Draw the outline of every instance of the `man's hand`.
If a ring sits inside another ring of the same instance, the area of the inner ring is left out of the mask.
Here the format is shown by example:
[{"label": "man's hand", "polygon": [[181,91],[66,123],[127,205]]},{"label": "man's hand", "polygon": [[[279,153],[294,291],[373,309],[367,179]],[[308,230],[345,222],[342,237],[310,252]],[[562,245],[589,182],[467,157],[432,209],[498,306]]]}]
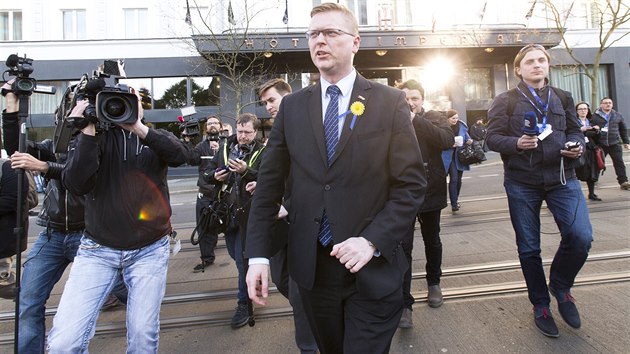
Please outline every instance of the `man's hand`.
[{"label": "man's hand", "polygon": [[[75,119],[85,119],[83,114],[86,108],[89,104],[89,102],[86,98],[85,100],[77,101],[75,105],[70,113],[68,117],[71,117]],[[90,122],[80,131],[86,135],[95,136],[96,134],[96,129],[94,124]]]},{"label": "man's hand", "polygon": [[225,181],[228,175],[228,171],[223,169],[214,172],[214,179],[221,182]]},{"label": "man's hand", "polygon": [[257,185],[257,181],[252,181],[248,183],[247,183],[245,188],[247,192],[249,192],[252,196],[255,192],[256,186]]},{"label": "man's hand", "polygon": [[33,171],[38,171],[44,173],[48,172],[48,164],[45,162],[37,159],[31,155],[26,153],[15,152],[15,153],[11,155],[11,167],[14,169],[23,169]]},{"label": "man's hand", "polygon": [[561,155],[570,158],[575,159],[581,156],[583,151],[583,148],[581,144],[579,146],[574,148],[570,150],[561,150]]},{"label": "man's hand", "polygon": [[245,173],[247,169],[247,164],[244,160],[238,159],[229,159],[228,162],[228,166],[231,171],[241,174]]},{"label": "man's hand", "polygon": [[527,150],[536,149],[538,144],[538,137],[536,136],[523,135],[518,139],[517,144],[517,148],[521,150]]},{"label": "man's hand", "polygon": [[352,237],[342,242],[334,245],[331,254],[329,255],[337,257],[340,262],[352,273],[356,273],[366,264],[371,260],[376,250],[364,237]]},{"label": "man's hand", "polygon": [[623,144],[624,148],[626,149],[630,149],[630,144]]},{"label": "man's hand", "polygon": [[246,283],[247,285],[249,298],[255,303],[262,306],[266,306],[266,301],[268,294],[269,265],[263,264],[254,264],[250,265],[246,276]]},{"label": "man's hand", "polygon": [[5,94],[5,107],[6,113],[13,113],[19,111],[19,104],[17,96],[11,91],[12,87],[12,83],[16,80],[15,79],[11,79],[4,84],[1,89]]}]

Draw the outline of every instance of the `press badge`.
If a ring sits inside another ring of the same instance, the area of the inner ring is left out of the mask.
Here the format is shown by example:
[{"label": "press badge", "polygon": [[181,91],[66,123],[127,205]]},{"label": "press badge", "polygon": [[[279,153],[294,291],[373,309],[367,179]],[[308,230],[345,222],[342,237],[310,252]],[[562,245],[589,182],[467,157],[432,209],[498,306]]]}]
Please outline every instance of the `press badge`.
[{"label": "press badge", "polygon": [[[546,124],[545,128],[543,131],[539,133],[538,138],[538,139],[542,141],[543,140],[552,133],[552,127],[550,124]],[[542,124],[538,124],[538,126],[539,132],[542,128]]]},{"label": "press badge", "polygon": [[181,249],[181,241],[177,236],[177,232],[173,230],[171,234],[169,235],[170,251],[171,256],[175,256]]}]

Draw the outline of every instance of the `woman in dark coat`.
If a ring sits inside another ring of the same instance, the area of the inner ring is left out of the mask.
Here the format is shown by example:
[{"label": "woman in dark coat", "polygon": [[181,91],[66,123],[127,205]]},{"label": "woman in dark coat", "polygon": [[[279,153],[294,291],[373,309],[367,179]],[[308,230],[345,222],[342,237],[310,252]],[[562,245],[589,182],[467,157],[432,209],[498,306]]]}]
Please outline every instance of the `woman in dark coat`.
[{"label": "woman in dark coat", "polygon": [[579,102],[576,106],[577,115],[581,130],[585,136],[586,148],[582,157],[583,164],[580,167],[576,168],[576,174],[579,179],[587,183],[588,191],[588,199],[595,201],[600,201],[603,200],[594,193],[594,186],[598,179],[601,170],[599,168],[597,163],[595,150],[598,144],[600,126],[592,125],[590,106],[585,102]]}]

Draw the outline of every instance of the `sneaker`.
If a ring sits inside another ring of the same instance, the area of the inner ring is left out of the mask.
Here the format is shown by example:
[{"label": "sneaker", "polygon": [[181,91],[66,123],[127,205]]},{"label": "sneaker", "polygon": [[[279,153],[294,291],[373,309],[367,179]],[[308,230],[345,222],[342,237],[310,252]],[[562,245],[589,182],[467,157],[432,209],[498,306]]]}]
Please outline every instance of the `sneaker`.
[{"label": "sneaker", "polygon": [[570,326],[577,329],[581,327],[581,321],[579,313],[575,304],[575,299],[571,296],[570,290],[564,291],[558,291],[550,285],[549,288],[550,293],[555,297],[558,302],[558,309],[561,316],[566,323]]},{"label": "sneaker", "polygon": [[401,328],[413,328],[412,310],[408,308],[404,308],[399,323],[398,327]]},{"label": "sneaker", "polygon": [[541,306],[539,307],[534,307],[534,321],[536,326],[540,332],[549,337],[554,338],[559,337],[559,331],[548,307]]},{"label": "sneaker", "polygon": [[207,267],[214,263],[211,261],[204,261],[202,260],[200,264],[196,265],[193,269],[193,272],[196,273],[200,272],[204,272],[206,267]]},{"label": "sneaker", "polygon": [[625,190],[630,190],[630,182],[627,181],[620,184],[620,189]]},{"label": "sneaker", "polygon": [[231,321],[231,327],[234,329],[239,328],[246,325],[247,324],[249,320],[248,305],[245,303],[238,303],[238,305],[234,314]]},{"label": "sneaker", "polygon": [[443,297],[440,286],[438,285],[433,285],[428,287],[428,305],[433,308],[437,308],[441,306],[443,303]]},{"label": "sneaker", "polygon": [[103,304],[101,308],[101,311],[107,311],[123,305],[123,303],[114,295],[113,294],[109,294],[107,298]]},{"label": "sneaker", "polygon": [[0,276],[0,298],[9,299],[15,299],[16,295],[15,280],[16,282],[15,273],[11,272],[3,272]]}]

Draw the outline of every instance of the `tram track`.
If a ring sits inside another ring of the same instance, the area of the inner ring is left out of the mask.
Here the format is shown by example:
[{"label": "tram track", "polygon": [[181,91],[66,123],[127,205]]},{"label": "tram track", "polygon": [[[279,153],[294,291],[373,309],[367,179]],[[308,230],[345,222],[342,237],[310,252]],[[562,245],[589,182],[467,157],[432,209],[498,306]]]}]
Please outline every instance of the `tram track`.
[{"label": "tram track", "polygon": [[[443,294],[445,298],[454,300],[522,292],[527,291],[524,281],[512,281],[499,283],[481,284],[459,287],[443,288]],[[232,309],[225,311],[216,311],[201,315],[163,318],[161,322],[161,329],[181,328],[198,325],[228,325],[231,319]],[[213,291],[165,295],[162,306],[184,304],[199,301],[216,301],[233,300],[237,294],[237,289],[222,289]],[[520,266],[517,261],[474,265],[470,266],[445,268],[442,275],[443,279],[465,275],[470,276],[488,273],[493,273],[518,270]],[[617,282],[630,282],[630,271],[619,271],[579,276],[576,280],[575,286],[593,285]],[[589,255],[587,263],[630,260],[630,250],[593,254]],[[256,319],[263,320],[292,315],[291,307],[270,307],[256,309]],[[126,329],[124,321],[119,322],[108,322],[97,325],[97,335],[111,335],[124,334]],[[1,312],[0,317],[0,323],[7,324],[14,320],[14,312]],[[426,302],[426,291],[416,291],[412,293],[418,303]],[[0,345],[11,344],[13,340],[13,335],[0,335]],[[412,274],[412,280],[417,281],[425,278],[426,272],[417,272]],[[51,307],[46,310],[46,317],[52,317],[57,312],[57,307]],[[551,259],[544,259],[543,264],[547,266],[551,264]],[[270,290],[270,294],[277,294],[277,289],[273,286]]]}]

